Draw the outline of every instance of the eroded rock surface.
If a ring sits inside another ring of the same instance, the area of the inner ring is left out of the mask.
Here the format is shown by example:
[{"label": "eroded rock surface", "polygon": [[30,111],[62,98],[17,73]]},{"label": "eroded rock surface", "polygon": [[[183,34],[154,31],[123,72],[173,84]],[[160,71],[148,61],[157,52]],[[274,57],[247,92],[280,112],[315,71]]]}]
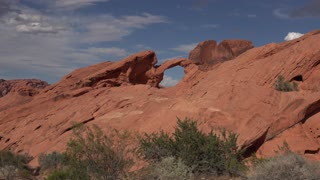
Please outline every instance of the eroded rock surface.
[{"label": "eroded rock surface", "polygon": [[[81,122],[87,125],[96,124],[105,131],[114,128],[139,132],[153,132],[162,129],[172,132],[176,124],[176,117],[189,117],[200,122],[202,130],[208,131],[212,128],[223,127],[240,135],[238,145],[249,154],[256,151],[259,156],[272,156],[285,139],[292,150],[314,159],[320,159],[319,149],[320,145],[320,84],[320,51],[319,47],[320,37],[320,31],[313,31],[300,38],[278,44],[274,43],[248,50],[236,57],[231,61],[227,61],[207,71],[203,71],[189,59],[176,59],[165,62],[161,66],[156,65],[156,57],[154,52],[146,51],[135,54],[119,62],[106,62],[76,70],[63,78],[60,82],[47,87],[34,97],[30,102],[18,105],[0,112],[0,148],[13,150],[20,153],[26,152],[35,157],[44,152],[63,151],[71,135],[72,124]],[[186,75],[176,86],[168,88],[158,88],[165,70],[176,65],[184,67]],[[287,92],[280,92],[274,89],[274,83],[279,75],[283,76],[285,80],[298,82],[299,91]],[[229,44],[225,52],[242,52],[242,48],[237,48]],[[5,95],[0,101],[2,105]]]}]

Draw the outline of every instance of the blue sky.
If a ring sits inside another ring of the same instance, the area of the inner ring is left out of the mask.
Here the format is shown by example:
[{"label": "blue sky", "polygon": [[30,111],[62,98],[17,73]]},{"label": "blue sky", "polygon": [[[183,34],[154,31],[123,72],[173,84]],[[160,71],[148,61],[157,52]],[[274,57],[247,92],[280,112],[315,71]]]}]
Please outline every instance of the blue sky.
[{"label": "blue sky", "polygon": [[[198,43],[204,40],[213,39],[219,41],[226,39],[242,39],[251,40],[256,47],[273,42],[282,42],[289,32],[305,33],[319,28],[320,12],[320,0],[192,0],[0,0],[0,78],[5,79],[28,78],[38,78],[52,83],[56,82],[63,76],[75,69],[108,60],[116,61],[136,52],[148,49],[155,50],[160,64],[165,60],[177,57],[188,57],[188,52]],[[167,72],[163,84],[170,85],[175,83],[184,75],[181,70],[174,69]],[[300,34],[290,34],[293,38]]]}]

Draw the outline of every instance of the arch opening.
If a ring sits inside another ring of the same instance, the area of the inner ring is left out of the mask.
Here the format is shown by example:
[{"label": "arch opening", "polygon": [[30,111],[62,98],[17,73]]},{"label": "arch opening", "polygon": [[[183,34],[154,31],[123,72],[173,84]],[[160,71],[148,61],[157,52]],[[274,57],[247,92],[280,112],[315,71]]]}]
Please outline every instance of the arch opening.
[{"label": "arch opening", "polygon": [[160,87],[165,87],[163,88],[172,87],[178,84],[183,78],[185,74],[184,72],[184,68],[178,65],[178,66],[173,67],[166,70],[165,69],[163,79],[160,83]]}]

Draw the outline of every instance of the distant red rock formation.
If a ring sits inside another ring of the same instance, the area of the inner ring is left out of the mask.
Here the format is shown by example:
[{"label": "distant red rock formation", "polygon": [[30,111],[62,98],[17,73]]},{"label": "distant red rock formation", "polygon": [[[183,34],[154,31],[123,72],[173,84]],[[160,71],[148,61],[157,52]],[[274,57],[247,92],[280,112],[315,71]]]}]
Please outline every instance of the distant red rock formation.
[{"label": "distant red rock formation", "polygon": [[248,50],[254,47],[251,41],[241,40],[226,40],[222,41],[219,45],[217,42],[213,40],[208,40],[200,43],[189,53],[189,59],[190,59],[195,63],[199,65],[203,65],[200,67],[207,67],[224,61],[233,59]]},{"label": "distant red rock formation", "polygon": [[32,79],[11,80],[8,80],[0,79],[0,97],[2,97],[6,95],[11,92],[12,93],[17,93],[22,96],[33,96],[39,93],[39,91],[49,85],[47,84],[49,83],[40,80]]},{"label": "distant red rock formation", "polygon": [[0,79],[0,99],[1,97],[0,104],[0,111],[9,107],[10,107],[14,106],[18,104],[25,103],[31,100],[33,96],[37,94],[43,89],[48,86],[48,83],[44,81],[33,79],[10,80],[8,80]]}]

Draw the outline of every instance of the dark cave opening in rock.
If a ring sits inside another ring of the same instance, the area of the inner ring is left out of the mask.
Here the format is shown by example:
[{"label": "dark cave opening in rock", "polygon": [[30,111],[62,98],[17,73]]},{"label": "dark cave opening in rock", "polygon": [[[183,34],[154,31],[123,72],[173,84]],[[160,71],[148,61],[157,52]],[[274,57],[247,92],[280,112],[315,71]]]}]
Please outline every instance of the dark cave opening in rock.
[{"label": "dark cave opening in rock", "polygon": [[302,75],[298,75],[294,77],[290,80],[292,81],[296,81],[303,82],[303,76]]},{"label": "dark cave opening in rock", "polygon": [[184,68],[180,66],[176,66],[169,69],[168,69],[164,72],[164,76],[162,81],[160,82],[160,86],[163,87],[172,87],[179,83],[183,78],[185,74],[184,72]]}]

